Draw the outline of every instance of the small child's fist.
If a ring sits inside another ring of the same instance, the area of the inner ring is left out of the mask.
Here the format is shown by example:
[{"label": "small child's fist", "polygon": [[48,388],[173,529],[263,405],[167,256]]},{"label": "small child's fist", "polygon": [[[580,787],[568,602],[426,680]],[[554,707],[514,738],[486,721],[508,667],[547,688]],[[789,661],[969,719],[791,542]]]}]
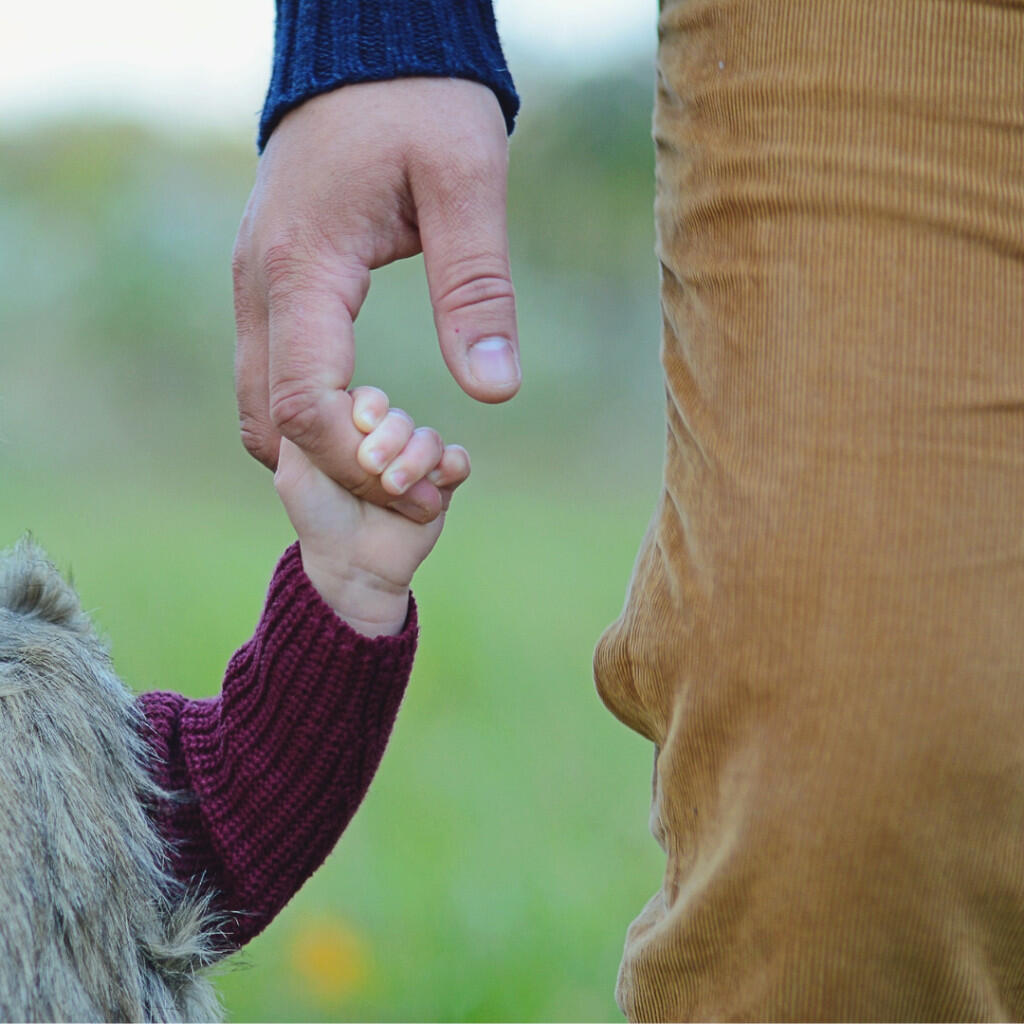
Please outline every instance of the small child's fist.
[{"label": "small child's fist", "polygon": [[354,424],[367,435],[357,448],[356,457],[361,467],[369,474],[379,476],[384,489],[397,497],[407,492],[412,485],[425,478],[438,487],[449,500],[453,490],[468,477],[470,470],[469,458],[464,448],[457,445],[445,446],[436,430],[428,427],[417,428],[409,415],[400,409],[391,409],[386,394],[375,387],[362,387],[352,390]]},{"label": "small child's fist", "polygon": [[359,631],[373,635],[399,632],[404,623],[412,574],[436,543],[443,525],[444,513],[424,525],[401,514],[403,497],[421,481],[429,480],[441,494],[443,510],[447,510],[454,490],[470,475],[469,456],[461,446],[444,444],[435,430],[417,427],[404,411],[390,409],[387,396],[377,388],[359,387],[344,397],[351,401],[353,452],[341,453],[357,462],[366,478],[357,487],[359,491],[376,478],[387,493],[395,496],[394,512],[372,503],[327,477],[292,443],[282,439],[275,485],[300,540],[304,568],[312,583],[337,613]]}]

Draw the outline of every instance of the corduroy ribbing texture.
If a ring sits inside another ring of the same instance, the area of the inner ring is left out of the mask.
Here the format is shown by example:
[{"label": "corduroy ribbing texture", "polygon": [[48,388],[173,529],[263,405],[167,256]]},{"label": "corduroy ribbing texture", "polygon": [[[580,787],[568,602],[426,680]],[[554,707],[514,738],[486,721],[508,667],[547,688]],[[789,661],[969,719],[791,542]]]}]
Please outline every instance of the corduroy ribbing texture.
[{"label": "corduroy ribbing texture", "polygon": [[667,856],[662,886],[629,930],[617,997],[632,1020],[966,1020],[1024,1019],[1024,3],[1007,0],[663,0],[655,122],[658,248],[662,269],[662,358],[668,390],[665,487],[640,553],[624,614],[603,636],[594,659],[599,693],[617,716],[656,744],[652,827]]},{"label": "corduroy ribbing texture", "polygon": [[416,610],[413,602],[402,634],[370,639],[350,629],[320,597],[304,573],[298,544],[291,546],[277,565],[257,632],[231,659],[219,698],[192,701],[174,693],[150,693],[140,696],[154,753],[153,775],[160,786],[177,796],[155,809],[159,827],[172,852],[172,869],[183,882],[203,881],[216,892],[216,906],[231,915],[225,938],[231,947],[239,947],[261,931],[328,855],[362,801],[383,754],[411,671],[417,636]]},{"label": "corduroy ribbing texture", "polygon": [[314,96],[346,84],[414,76],[458,77],[478,81],[494,90],[511,134],[519,102],[501,47],[490,0],[278,0],[272,77],[261,119],[258,144],[261,152],[278,121],[290,110]]}]

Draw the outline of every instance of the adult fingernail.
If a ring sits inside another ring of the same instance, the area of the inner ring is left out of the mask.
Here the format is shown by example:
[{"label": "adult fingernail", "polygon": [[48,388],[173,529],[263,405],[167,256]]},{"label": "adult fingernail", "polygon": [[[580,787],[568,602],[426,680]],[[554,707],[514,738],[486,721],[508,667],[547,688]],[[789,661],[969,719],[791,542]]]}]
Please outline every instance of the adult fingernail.
[{"label": "adult fingernail", "polygon": [[520,382],[520,370],[514,350],[507,339],[499,337],[489,337],[476,342],[469,350],[468,358],[470,371],[477,382],[489,385],[506,385]]}]

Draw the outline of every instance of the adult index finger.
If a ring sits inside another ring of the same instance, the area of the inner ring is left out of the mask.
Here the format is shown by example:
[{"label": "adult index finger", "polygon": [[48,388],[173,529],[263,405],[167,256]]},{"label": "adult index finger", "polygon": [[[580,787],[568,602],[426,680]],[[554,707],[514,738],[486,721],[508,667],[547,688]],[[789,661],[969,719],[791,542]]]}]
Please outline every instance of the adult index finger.
[{"label": "adult index finger", "polygon": [[[321,471],[360,498],[385,507],[393,507],[396,496],[385,491],[378,479],[361,468],[355,454],[365,436],[354,422],[352,396],[346,391],[354,366],[354,315],[366,294],[364,285],[347,302],[336,282],[326,285],[308,269],[268,276],[269,334],[268,382],[270,419],[280,434],[299,446]],[[408,491],[401,512],[421,523],[434,519],[441,509],[441,496],[431,484]]]},{"label": "adult index finger", "polygon": [[233,259],[234,304],[236,331],[235,366],[235,387],[241,438],[244,446],[251,455],[272,470],[277,468],[280,435],[272,423],[269,411],[268,358],[268,316],[263,290],[259,287],[242,249],[238,247]]}]

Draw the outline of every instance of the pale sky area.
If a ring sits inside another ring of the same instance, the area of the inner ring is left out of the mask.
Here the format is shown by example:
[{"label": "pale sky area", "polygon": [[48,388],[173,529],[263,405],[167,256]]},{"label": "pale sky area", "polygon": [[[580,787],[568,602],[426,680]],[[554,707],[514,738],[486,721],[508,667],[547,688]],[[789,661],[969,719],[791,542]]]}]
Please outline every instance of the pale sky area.
[{"label": "pale sky area", "polygon": [[[0,34],[0,118],[7,125],[31,122],[47,114],[85,108],[142,115],[174,128],[200,124],[252,131],[268,80],[274,17],[274,0],[90,0],[51,0],[45,3],[28,1],[8,7]],[[557,63],[580,69],[599,66],[624,54],[653,51],[657,0],[495,0],[495,10],[507,53],[515,73],[517,62]]]}]

